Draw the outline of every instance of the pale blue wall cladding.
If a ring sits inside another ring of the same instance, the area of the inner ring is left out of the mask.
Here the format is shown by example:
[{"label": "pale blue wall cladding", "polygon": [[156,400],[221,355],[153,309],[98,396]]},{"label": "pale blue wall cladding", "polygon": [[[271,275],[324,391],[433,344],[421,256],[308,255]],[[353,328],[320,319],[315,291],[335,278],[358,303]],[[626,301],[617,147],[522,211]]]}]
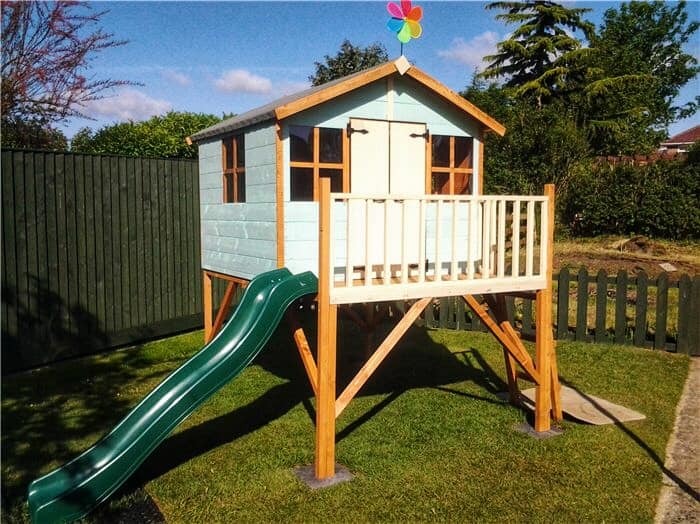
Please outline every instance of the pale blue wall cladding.
[{"label": "pale blue wall cladding", "polygon": [[403,121],[426,123],[431,134],[478,137],[480,125],[477,121],[468,116],[462,111],[410,78],[396,77],[394,81],[394,120]]},{"label": "pale blue wall cladding", "polygon": [[202,268],[247,279],[276,267],[276,226],[275,181],[276,172],[275,129],[272,123],[250,127],[245,133],[246,167],[246,204],[223,204],[222,152],[220,138],[199,144]]},{"label": "pale blue wall cladding", "polygon": [[[285,207],[285,265],[294,273],[309,271],[317,273],[318,265],[318,206],[311,202],[286,202]],[[333,246],[333,255],[336,267],[336,276],[343,275],[346,259],[346,218],[345,204],[335,203],[332,212],[334,220],[333,232],[336,240]],[[451,205],[443,205],[440,214],[440,257],[443,267],[447,267],[452,257],[452,217],[453,211]],[[462,203],[457,208],[456,232],[455,237],[457,257],[460,262],[465,262],[467,258],[469,231],[469,222],[467,206]],[[434,260],[438,247],[436,242],[437,204],[433,202],[426,205],[425,224],[425,258]],[[472,256],[475,260],[481,257],[481,240],[479,236],[473,244]],[[397,223],[396,235],[400,235],[400,227]],[[476,230],[481,231],[480,219]],[[359,250],[364,250],[364,246],[357,246]]]},{"label": "pale blue wall cladding", "polygon": [[[200,184],[202,227],[202,268],[246,278],[276,267],[275,160],[275,130],[272,121],[246,129],[246,182],[247,204],[222,204],[222,192],[221,143],[219,139],[200,144]],[[284,159],[289,157],[288,125],[305,125],[325,127],[344,128],[351,117],[427,123],[430,133],[463,136],[478,136],[479,124],[413,80],[394,75],[392,95],[387,95],[387,80],[379,81],[293,116],[284,122],[283,133]],[[289,202],[289,166],[285,159],[284,171],[285,259],[286,265],[292,272],[317,271],[318,243],[318,209],[315,203]],[[339,238],[335,246],[338,265],[344,264],[345,239]],[[344,235],[344,226],[338,224],[339,232]],[[445,226],[443,235],[449,232]]]},{"label": "pale blue wall cladding", "polygon": [[[431,134],[478,137],[480,124],[414,80],[394,75],[392,97],[387,96],[388,81],[384,79],[325,103],[302,112],[289,118],[283,127],[284,158],[289,159],[288,125],[304,125],[324,127],[345,128],[351,117],[373,119],[389,119],[393,112],[393,120],[426,123]],[[310,270],[316,272],[318,248],[317,244],[318,214],[316,203],[290,202],[289,166],[285,160],[284,172],[285,220],[285,265],[295,272]],[[442,216],[447,227],[441,228],[441,235],[448,239],[451,216],[447,213]],[[345,243],[338,241],[335,254],[344,257]],[[441,242],[441,250],[447,258],[450,242]],[[478,164],[478,147],[475,147],[474,155],[475,181]],[[429,214],[426,218],[429,229],[436,221]],[[393,107],[389,107],[389,98],[393,99]],[[435,250],[434,245],[430,244],[425,247]]]}]

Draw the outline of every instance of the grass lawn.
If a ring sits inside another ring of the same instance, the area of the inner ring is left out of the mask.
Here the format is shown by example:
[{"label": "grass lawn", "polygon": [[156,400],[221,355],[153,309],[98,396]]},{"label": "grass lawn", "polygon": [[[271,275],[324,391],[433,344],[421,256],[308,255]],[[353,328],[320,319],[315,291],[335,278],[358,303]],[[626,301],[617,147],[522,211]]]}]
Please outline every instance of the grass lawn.
[{"label": "grass lawn", "polygon": [[[494,340],[486,334],[413,328],[337,422],[337,459],[356,475],[352,482],[313,492],[296,480],[291,468],[312,462],[314,449],[313,399],[303,370],[287,332],[280,332],[252,366],[196,411],[153,454],[121,493],[89,520],[105,523],[120,509],[151,496],[168,522],[217,522],[518,521],[553,522],[596,521],[631,522],[652,521],[660,485],[664,454],[689,362],[686,356],[606,345],[562,343],[558,347],[560,373],[564,383],[645,413],[647,420],[612,426],[590,426],[564,421],[564,435],[540,442],[513,430],[528,416],[498,399],[496,393],[505,389],[502,352]],[[138,400],[201,345],[201,331],[110,354],[73,361],[2,380],[2,496],[4,521],[27,521],[25,495],[28,482],[79,453],[112,427]],[[356,349],[359,334],[351,326],[342,326],[339,344],[339,388],[361,364]]]}]

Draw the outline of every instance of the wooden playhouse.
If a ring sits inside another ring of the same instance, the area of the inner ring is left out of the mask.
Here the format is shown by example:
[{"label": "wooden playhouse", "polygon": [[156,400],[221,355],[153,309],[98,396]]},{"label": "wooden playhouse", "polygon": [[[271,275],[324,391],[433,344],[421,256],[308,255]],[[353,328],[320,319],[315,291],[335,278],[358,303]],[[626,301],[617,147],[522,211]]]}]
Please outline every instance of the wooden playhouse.
[{"label": "wooden playhouse", "polygon": [[[535,431],[549,432],[552,418],[562,419],[551,323],[551,287],[554,189],[549,185],[542,196],[483,195],[483,137],[486,132],[505,133],[503,125],[402,58],[371,69],[297,93],[216,124],[192,136],[199,147],[202,259],[204,280],[205,336],[209,341],[221,326],[235,288],[263,272],[285,266],[293,273],[311,270],[319,277],[317,355],[315,360],[303,332],[296,327],[294,337],[317,399],[315,478],[326,479],[334,476],[335,420],[407,329],[434,297],[461,296],[503,346],[511,401],[518,401],[517,365],[536,386]],[[335,376],[337,309],[351,304],[406,300],[411,307],[337,399]],[[536,354],[533,360],[506,317],[504,297],[509,294],[536,298]],[[212,277],[230,281],[217,317],[213,318]]]}]

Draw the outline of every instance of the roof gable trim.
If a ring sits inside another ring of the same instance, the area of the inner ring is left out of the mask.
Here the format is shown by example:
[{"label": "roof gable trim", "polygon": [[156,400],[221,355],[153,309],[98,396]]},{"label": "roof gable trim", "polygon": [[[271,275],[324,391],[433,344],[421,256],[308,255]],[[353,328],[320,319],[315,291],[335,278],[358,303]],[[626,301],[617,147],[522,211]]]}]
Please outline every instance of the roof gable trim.
[{"label": "roof gable trim", "polygon": [[505,135],[505,127],[487,114],[461,96],[409,63],[406,57],[402,56],[396,60],[352,77],[347,80],[275,108],[274,113],[278,121],[300,112],[333,99],[397,72],[401,75],[409,76],[418,82],[459,108],[480,122],[488,129],[501,136]]}]

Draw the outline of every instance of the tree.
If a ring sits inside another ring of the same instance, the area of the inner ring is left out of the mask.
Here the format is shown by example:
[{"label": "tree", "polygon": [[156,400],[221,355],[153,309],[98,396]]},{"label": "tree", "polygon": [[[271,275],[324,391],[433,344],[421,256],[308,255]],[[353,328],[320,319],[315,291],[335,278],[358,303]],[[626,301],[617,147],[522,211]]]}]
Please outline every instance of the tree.
[{"label": "tree", "polygon": [[591,10],[584,8],[568,8],[548,0],[531,0],[526,2],[498,1],[487,5],[487,9],[501,9],[508,12],[497,15],[496,19],[512,24],[519,24],[508,39],[497,44],[498,53],[484,57],[491,64],[479,75],[486,79],[505,78],[505,85],[514,89],[515,96],[534,96],[539,108],[548,99],[565,92],[573,84],[586,74],[584,58],[588,52],[571,32],[581,31],[586,39],[590,39],[595,29],[592,23],[583,20],[580,16]]},{"label": "tree", "polygon": [[3,148],[28,149],[34,149],[54,151],[68,151],[68,144],[66,136],[60,130],[42,124],[38,122],[11,121],[5,123],[2,127],[2,134],[1,139]]},{"label": "tree", "polygon": [[73,116],[82,116],[80,107],[88,102],[101,98],[101,93],[110,88],[129,83],[121,80],[89,78],[85,76],[89,62],[98,52],[127,43],[113,39],[113,35],[93,27],[107,11],[93,12],[88,4],[69,1],[46,2],[33,1],[29,2],[1,2],[3,36],[1,75],[1,108],[3,121],[35,121],[46,124]]},{"label": "tree", "polygon": [[[683,49],[700,26],[698,21],[689,22],[685,1],[670,5],[660,1],[652,2],[632,2],[620,5],[620,10],[612,8],[606,11],[600,30],[592,39],[591,44],[596,51],[593,65],[607,78],[634,76],[645,81],[630,82],[613,97],[589,97],[592,103],[590,109],[592,113],[619,110],[620,105],[639,108],[617,120],[623,125],[620,133],[604,133],[601,139],[615,142],[627,137],[633,137],[647,149],[656,147],[660,139],[665,138],[667,126],[676,120],[694,114],[697,110],[700,97],[681,106],[674,102],[681,88],[700,72],[696,58]],[[619,148],[631,152],[629,146],[624,144]]]},{"label": "tree", "polygon": [[376,43],[366,47],[354,46],[349,40],[344,40],[340,47],[339,51],[334,58],[325,54],[325,63],[315,62],[315,73],[308,77],[314,87],[328,82],[372,67],[388,61],[388,55],[386,50],[383,45]]},{"label": "tree", "polygon": [[222,120],[214,115],[183,112],[170,112],[163,116],[155,116],[143,122],[120,123],[103,127],[96,132],[84,127],[73,138],[70,151],[97,154],[110,154],[132,156],[171,158],[197,158],[197,147],[186,145],[185,138]]}]

